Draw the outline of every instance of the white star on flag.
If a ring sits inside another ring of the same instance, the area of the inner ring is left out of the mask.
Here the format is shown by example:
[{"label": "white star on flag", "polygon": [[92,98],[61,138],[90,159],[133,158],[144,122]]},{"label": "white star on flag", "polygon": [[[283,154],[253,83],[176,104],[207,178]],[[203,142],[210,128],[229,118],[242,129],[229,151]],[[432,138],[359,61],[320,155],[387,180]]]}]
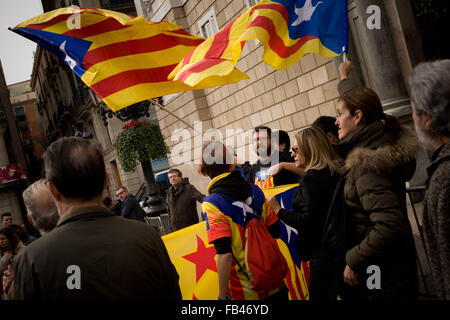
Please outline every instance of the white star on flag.
[{"label": "white star on flag", "polygon": [[[292,232],[298,235],[298,231],[290,226],[283,222],[283,223],[286,227],[288,238],[287,243],[290,243],[290,240]],[[283,198],[281,198],[281,202],[280,204],[281,208],[285,208],[283,201]],[[281,223],[281,220],[280,221]]]},{"label": "white star on flag", "polygon": [[[247,212],[252,213],[253,213],[253,209],[248,205],[245,203],[241,201],[236,201],[231,204],[240,208],[242,208],[243,214],[246,219],[247,216]],[[248,198],[246,202],[248,202],[250,198],[250,202],[251,204],[251,197]]]},{"label": "white star on flag", "polygon": [[68,62],[70,68],[73,69],[77,64],[77,63],[74,59],[69,56],[65,50],[66,39],[59,47],[61,51],[65,54],[65,58],[64,61]]},{"label": "white star on flag", "polygon": [[294,10],[298,18],[290,25],[295,26],[296,26],[300,24],[304,21],[309,21],[314,13],[319,4],[324,3],[322,2],[318,2],[313,8],[312,4],[312,0],[307,0],[302,8],[297,8],[295,5]]}]

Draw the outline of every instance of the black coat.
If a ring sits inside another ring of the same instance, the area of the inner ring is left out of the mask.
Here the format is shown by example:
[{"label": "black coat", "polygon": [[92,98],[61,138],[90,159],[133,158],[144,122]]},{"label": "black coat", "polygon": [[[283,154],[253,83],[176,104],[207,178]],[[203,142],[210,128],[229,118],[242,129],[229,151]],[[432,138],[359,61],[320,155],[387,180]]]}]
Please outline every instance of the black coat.
[{"label": "black coat", "polygon": [[292,201],[292,210],[281,209],[278,213],[279,219],[297,230],[299,234],[297,245],[297,249],[302,260],[307,261],[311,255],[319,249],[323,228],[331,200],[333,196],[338,178],[338,174],[331,176],[329,168],[320,170],[310,169],[300,176],[299,182],[299,186],[294,195]]},{"label": "black coat", "polygon": [[[275,156],[266,161],[259,160],[254,164],[250,166],[246,164],[245,165],[242,171],[247,178],[250,183],[255,183],[256,176],[259,171],[268,170],[272,166],[282,162],[294,162],[294,160],[291,156],[289,151],[285,150],[287,151],[277,153],[278,159]],[[284,185],[289,184],[296,184],[300,176],[288,170],[283,169],[273,176],[273,180],[274,186]]]},{"label": "black coat", "polygon": [[[90,207],[77,210],[64,216],[60,219],[56,228],[24,248],[14,261],[15,278],[14,298],[30,300],[103,300],[181,299],[181,292],[178,284],[179,276],[158,233],[149,225],[116,216],[105,207]],[[74,287],[79,274],[80,288]],[[77,266],[78,272],[68,266]]]},{"label": "black coat", "polygon": [[170,226],[172,231],[176,231],[194,224],[199,223],[199,219],[196,202],[202,202],[205,196],[192,185],[189,182],[188,178],[184,178],[180,186],[176,190],[172,185],[167,192],[166,200],[168,209]]},{"label": "black coat", "polygon": [[145,217],[145,211],[142,209],[137,200],[133,195],[129,194],[124,200],[121,206],[121,216],[124,218],[133,219],[138,221],[145,222],[144,215]]}]

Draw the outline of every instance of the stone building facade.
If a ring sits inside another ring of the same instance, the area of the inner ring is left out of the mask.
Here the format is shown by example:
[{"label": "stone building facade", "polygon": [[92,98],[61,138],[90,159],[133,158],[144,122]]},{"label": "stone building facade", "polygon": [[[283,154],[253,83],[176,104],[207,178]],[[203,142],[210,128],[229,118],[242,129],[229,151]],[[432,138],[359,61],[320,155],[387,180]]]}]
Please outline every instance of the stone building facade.
[{"label": "stone building facade", "polygon": [[[10,95],[6,83],[2,67],[0,61],[0,167],[4,168],[9,165],[13,164],[17,164],[21,166],[26,176],[27,174],[27,167],[24,155],[22,149],[20,135],[10,100]],[[20,224],[24,223],[25,212],[23,202],[21,199],[21,194],[28,184],[27,179],[23,180],[17,179],[11,180],[4,183],[0,180],[0,215],[4,213],[12,213],[13,223]],[[12,172],[8,170],[8,175]]]},{"label": "stone building facade", "polygon": [[[163,110],[157,110],[158,119],[167,143],[173,152],[184,138],[172,139],[177,129],[186,129],[186,138],[195,136],[192,127],[195,121],[202,121],[203,131],[212,128],[220,129],[225,138],[227,129],[246,131],[258,125],[266,125],[274,129],[281,129],[288,132],[292,141],[295,134],[299,130],[308,126],[318,117],[323,115],[336,116],[338,95],[337,86],[339,80],[337,68],[343,57],[325,58],[316,54],[308,54],[295,64],[284,70],[274,70],[262,61],[263,46],[256,40],[251,40],[246,43],[237,65],[238,69],[248,74],[249,79],[236,83],[203,90],[192,91],[166,97],[165,108],[180,118],[184,119],[187,125]],[[355,67],[350,77],[356,77],[360,83],[373,89],[379,94],[386,112],[396,115],[405,122],[411,123],[411,113],[407,88],[407,80],[414,66],[423,59],[419,41],[416,40],[418,31],[410,1],[378,0],[348,0],[348,9],[350,41],[348,56]],[[135,0],[137,13],[154,22],[165,20],[174,22],[193,34],[208,36],[224,26],[258,1],[252,0]],[[169,158],[172,166],[177,167],[189,177],[199,190],[205,191],[209,179],[200,176],[195,172],[196,165],[187,161],[181,163],[174,161],[173,153]],[[241,162],[254,159],[250,151],[250,139],[236,134],[234,144]],[[380,9],[380,29],[371,29],[366,21],[373,15],[367,13],[368,7],[374,5]],[[201,144],[195,144],[191,137],[191,158],[195,157]],[[233,140],[227,141],[233,146]]]},{"label": "stone building facade", "polygon": [[36,95],[31,88],[31,80],[27,80],[14,84],[8,85],[11,103],[19,130],[23,150],[28,170],[28,176],[31,182],[40,178],[41,172],[41,166],[39,160],[44,152],[42,128],[41,121],[41,117],[37,109]]}]

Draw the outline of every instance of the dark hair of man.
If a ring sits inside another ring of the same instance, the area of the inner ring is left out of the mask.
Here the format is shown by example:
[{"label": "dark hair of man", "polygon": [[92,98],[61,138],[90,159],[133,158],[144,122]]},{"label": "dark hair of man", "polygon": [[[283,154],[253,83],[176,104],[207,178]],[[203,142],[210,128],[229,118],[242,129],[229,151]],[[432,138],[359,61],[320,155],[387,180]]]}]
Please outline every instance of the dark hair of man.
[{"label": "dark hair of man", "polygon": [[338,139],[339,135],[338,134],[339,127],[335,125],[336,120],[334,117],[328,116],[322,116],[318,118],[311,125],[319,128],[323,130],[325,134],[330,133],[335,137]]},{"label": "dark hair of man", "polygon": [[264,131],[267,132],[267,135],[270,139],[271,137],[271,129],[269,127],[265,126],[258,126],[254,128],[253,134],[254,134],[260,131]]},{"label": "dark hair of man", "polygon": [[128,189],[127,188],[123,186],[119,186],[117,190],[117,191],[123,189],[121,190],[128,191]]},{"label": "dark hair of man", "polygon": [[168,172],[168,174],[175,173],[180,177],[182,177],[182,173],[179,169],[173,168],[174,169],[170,169]]},{"label": "dark hair of man", "polygon": [[1,216],[1,221],[3,221],[4,217],[10,216],[11,217],[12,217],[11,213],[3,213]]},{"label": "dark hair of man", "polygon": [[274,132],[274,140],[278,135],[278,145],[280,145],[285,144],[285,149],[283,150],[290,150],[290,138],[287,132],[283,130],[278,130]]},{"label": "dark hair of man", "polygon": [[103,200],[103,204],[108,208],[112,203],[112,199],[108,197],[105,197]]},{"label": "dark hair of man", "polygon": [[105,179],[105,166],[101,150],[90,140],[77,137],[65,137],[59,139],[51,144],[47,149],[43,156],[47,181],[51,182],[66,199],[75,200],[88,200],[100,195],[103,192]]}]

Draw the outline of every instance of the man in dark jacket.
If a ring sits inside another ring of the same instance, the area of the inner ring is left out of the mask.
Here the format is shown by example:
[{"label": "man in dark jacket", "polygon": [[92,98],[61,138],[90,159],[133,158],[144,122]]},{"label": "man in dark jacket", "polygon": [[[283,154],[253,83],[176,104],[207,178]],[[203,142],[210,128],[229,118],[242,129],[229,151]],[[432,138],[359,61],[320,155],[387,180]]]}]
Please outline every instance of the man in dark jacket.
[{"label": "man in dark jacket", "polygon": [[[303,169],[296,167],[290,151],[290,140],[287,132],[280,130],[273,132],[269,127],[259,126],[254,129],[252,138],[254,147],[259,159],[245,171],[247,179],[250,183],[257,183],[261,186],[266,187],[272,186],[269,180],[273,180],[273,186],[292,184],[298,183],[299,175],[303,173]],[[260,184],[258,181],[268,181]]]},{"label": "man in dark jacket", "polygon": [[120,201],[122,201],[120,214],[123,218],[132,219],[143,222],[145,222],[144,215],[145,217],[145,211],[142,209],[134,195],[130,194],[125,187],[122,186],[116,191],[116,195]]},{"label": "man in dark jacket", "polygon": [[37,239],[24,249],[14,260],[15,282],[14,295],[16,299],[37,300],[159,299],[182,299],[178,282],[179,278],[160,236],[149,225],[118,217],[102,205],[102,194],[108,179],[101,150],[89,140],[76,137],[68,137],[57,140],[49,146],[43,156],[48,187],[54,198],[61,217],[55,229],[44,237]]},{"label": "man in dark jacket", "polygon": [[450,59],[423,63],[416,67],[410,80],[411,88],[411,103],[416,132],[421,143],[432,155],[431,159],[432,163],[427,169],[429,178],[424,203],[422,219],[426,242],[431,264],[432,272],[438,296],[442,299],[450,300],[450,120],[449,116],[450,112]]},{"label": "man in dark jacket", "polygon": [[172,231],[176,231],[194,224],[198,223],[199,221],[196,204],[197,201],[201,203],[206,196],[197,190],[191,183],[190,185],[188,178],[183,178],[180,170],[176,169],[171,169],[168,173],[169,182],[171,186],[167,192],[166,200],[169,214],[169,220]]}]

